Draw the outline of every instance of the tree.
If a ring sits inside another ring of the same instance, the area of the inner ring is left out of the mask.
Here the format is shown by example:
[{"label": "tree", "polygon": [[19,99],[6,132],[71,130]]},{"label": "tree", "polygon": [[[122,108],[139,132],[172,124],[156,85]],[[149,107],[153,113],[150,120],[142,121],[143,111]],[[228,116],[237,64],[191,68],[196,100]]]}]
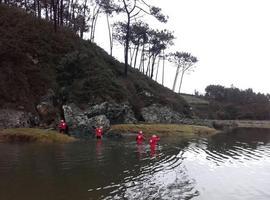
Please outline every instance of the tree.
[{"label": "tree", "polygon": [[[170,45],[173,45],[173,41],[175,38],[173,34],[169,31],[165,29],[163,30],[151,30],[149,38],[149,47],[150,45],[149,52],[149,60],[152,59],[152,63],[150,67],[149,65],[150,78],[153,78],[154,68],[156,60],[156,59],[162,52],[164,50]],[[156,66],[159,67],[159,65]],[[157,70],[158,72],[158,67]]]},{"label": "tree", "polygon": [[119,6],[124,12],[126,15],[126,23],[125,21],[126,28],[125,39],[124,52],[125,68],[124,73],[126,77],[128,73],[128,67],[130,43],[131,31],[131,24],[132,20],[136,19],[137,16],[142,13],[150,15],[155,17],[158,21],[163,22],[167,22],[167,17],[162,14],[160,8],[152,6],[146,3],[146,1],[142,0],[118,0]]},{"label": "tree", "polygon": [[180,52],[176,51],[178,52],[172,53],[170,55],[169,61],[170,61],[175,64],[177,68],[176,71],[175,77],[172,90],[175,91],[175,88],[179,73],[181,71],[180,85],[179,86],[178,93],[180,93],[183,79],[184,74],[187,72],[192,70],[194,66],[195,63],[198,62],[197,58],[193,56],[189,53],[185,52]]}]

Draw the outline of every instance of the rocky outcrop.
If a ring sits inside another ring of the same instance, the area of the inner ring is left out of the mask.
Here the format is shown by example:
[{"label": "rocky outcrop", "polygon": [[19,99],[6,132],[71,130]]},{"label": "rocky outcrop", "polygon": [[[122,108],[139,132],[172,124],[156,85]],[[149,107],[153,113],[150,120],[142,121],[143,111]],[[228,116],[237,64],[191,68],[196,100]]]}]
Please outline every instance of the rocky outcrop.
[{"label": "rocky outcrop", "polygon": [[56,104],[56,99],[55,94],[53,90],[49,89],[46,95],[42,97],[41,98],[40,102],[36,107],[36,109],[38,113],[40,121],[40,126],[47,127],[55,127],[59,121],[60,119],[60,111]]},{"label": "rocky outcrop", "polygon": [[8,128],[27,127],[32,127],[38,125],[39,121],[38,117],[34,116],[32,113],[26,112],[22,110],[5,109],[1,109],[0,112],[0,127],[3,128]]},{"label": "rocky outcrop", "polygon": [[142,116],[145,121],[149,123],[179,123],[183,117],[182,114],[179,113],[174,111],[170,108],[159,104],[152,104],[152,105],[148,107],[144,107],[141,111]]},{"label": "rocky outcrop", "polygon": [[63,108],[65,119],[68,125],[70,130],[76,135],[84,137],[85,136],[89,135],[94,134],[95,127],[99,127],[102,126],[104,131],[106,132],[110,127],[110,122],[108,118],[104,115],[89,116],[87,112],[82,110],[74,104],[73,103],[68,105],[64,105]]},{"label": "rocky outcrop", "polygon": [[63,106],[63,108],[65,119],[71,130],[76,132],[82,134],[86,135],[90,133],[94,133],[94,127],[102,126],[105,132],[110,128],[110,123],[133,123],[137,122],[133,112],[127,103],[118,104],[116,103],[103,102],[103,103],[88,107],[89,108],[82,109],[73,103]]},{"label": "rocky outcrop", "polygon": [[136,117],[135,119],[134,113],[127,102],[119,104],[115,103],[103,102],[103,103],[92,106],[85,110],[85,112],[89,118],[98,115],[104,115],[109,119],[111,123],[133,123],[137,122]]}]

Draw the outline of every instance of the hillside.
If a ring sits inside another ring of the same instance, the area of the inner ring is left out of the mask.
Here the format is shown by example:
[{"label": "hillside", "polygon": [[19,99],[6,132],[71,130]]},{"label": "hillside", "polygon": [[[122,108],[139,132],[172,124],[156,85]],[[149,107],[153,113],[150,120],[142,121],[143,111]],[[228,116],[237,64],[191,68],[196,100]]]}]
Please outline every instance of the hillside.
[{"label": "hillside", "polygon": [[210,85],[206,87],[206,95],[197,96],[185,94],[180,94],[190,105],[192,109],[193,115],[199,118],[204,119],[232,120],[270,120],[270,98],[269,94],[263,94],[254,92],[252,89],[241,90],[241,89],[234,87],[229,87],[229,88],[219,85]]},{"label": "hillside", "polygon": [[190,116],[189,106],[186,102],[180,95],[176,94],[142,74],[135,69],[130,68],[128,79],[123,76],[124,65],[109,55],[101,48],[94,44],[80,38],[68,30],[60,29],[55,34],[52,24],[35,18],[19,9],[6,7],[1,5],[0,10],[0,103],[1,109],[6,109],[21,110],[25,112],[30,112],[36,115],[37,111],[36,107],[48,92],[50,88],[55,94],[54,104],[58,105],[70,103],[74,103],[83,109],[86,106],[98,104],[105,102],[113,102],[117,103],[128,102],[138,120],[144,120],[141,115],[141,109],[154,104],[163,105],[168,107],[184,116]]}]

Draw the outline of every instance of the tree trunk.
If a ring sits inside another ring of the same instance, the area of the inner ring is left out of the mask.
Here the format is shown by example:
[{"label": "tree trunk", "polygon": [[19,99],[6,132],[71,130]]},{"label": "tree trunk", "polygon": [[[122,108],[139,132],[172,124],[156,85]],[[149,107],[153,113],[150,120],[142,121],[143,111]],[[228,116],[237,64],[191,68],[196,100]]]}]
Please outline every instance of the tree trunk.
[{"label": "tree trunk", "polygon": [[64,10],[63,5],[64,7],[63,2],[63,0],[61,0],[60,3],[60,25],[63,26],[63,14]]},{"label": "tree trunk", "polygon": [[183,69],[181,76],[179,88],[178,92],[180,95],[180,92],[182,84],[184,73],[185,71]]},{"label": "tree trunk", "polygon": [[133,60],[135,53],[136,49],[134,48],[132,52],[132,48],[130,48],[130,66],[132,66]]},{"label": "tree trunk", "polygon": [[165,58],[164,49],[163,52],[163,63],[162,76],[162,84],[164,87],[164,79],[165,65]]},{"label": "tree trunk", "polygon": [[150,68],[151,56],[150,56],[148,60],[147,68],[146,73],[147,77],[149,73],[150,76]]},{"label": "tree trunk", "polygon": [[34,8],[34,16],[36,16],[36,0],[34,0],[34,6],[33,4]]},{"label": "tree trunk", "polygon": [[38,13],[38,17],[40,20],[41,16],[41,9],[40,0],[37,0]]},{"label": "tree trunk", "polygon": [[97,21],[99,16],[100,10],[100,8],[99,8],[96,15],[94,23],[93,32],[93,42],[95,38],[95,33]]},{"label": "tree trunk", "polygon": [[109,35],[110,49],[110,55],[112,56],[113,45],[113,41],[111,32],[111,28],[109,20],[109,16],[110,15],[106,14],[107,23]]},{"label": "tree trunk", "polygon": [[134,58],[134,63],[133,67],[136,68],[137,58],[140,44],[139,46],[139,38],[137,42],[138,44],[136,49],[135,60]]},{"label": "tree trunk", "polygon": [[179,72],[180,66],[177,66],[177,68],[174,81],[172,90],[175,91],[175,88],[178,76]]},{"label": "tree trunk", "polygon": [[[145,44],[144,42],[142,49],[140,62],[139,67],[139,71],[142,71],[143,75],[144,73],[144,52]],[[143,68],[142,66],[143,64]]]},{"label": "tree trunk", "polygon": [[47,22],[48,20],[48,5],[47,0],[45,0],[44,4],[45,8],[45,18]]},{"label": "tree trunk", "polygon": [[60,23],[60,8],[59,1],[61,0],[56,0],[57,4],[57,24],[59,27]]},{"label": "tree trunk", "polygon": [[154,72],[154,68],[157,55],[154,55],[152,61],[151,71],[150,78],[153,79]]},{"label": "tree trunk", "polygon": [[125,59],[124,57],[125,63],[125,67],[124,74],[127,78],[128,70],[128,52],[129,48],[130,32],[130,15],[128,12],[127,16],[128,15],[127,27],[125,28],[127,29],[125,41]]},{"label": "tree trunk", "polygon": [[70,0],[65,1],[67,2],[67,8],[66,6],[67,12],[65,18],[65,25],[68,26],[69,25],[69,21],[70,7]]},{"label": "tree trunk", "polygon": [[85,24],[86,19],[85,21],[86,17],[86,6],[87,0],[84,1],[83,12],[83,21],[80,28],[80,38],[83,38],[84,30],[85,32],[85,28],[86,22]]},{"label": "tree trunk", "polygon": [[57,30],[57,5],[56,1],[59,1],[57,0],[52,0],[53,12],[54,27],[54,31],[56,32]]},{"label": "tree trunk", "polygon": [[159,55],[159,59],[158,60],[156,74],[155,81],[157,81],[157,80],[159,69],[161,57]]}]

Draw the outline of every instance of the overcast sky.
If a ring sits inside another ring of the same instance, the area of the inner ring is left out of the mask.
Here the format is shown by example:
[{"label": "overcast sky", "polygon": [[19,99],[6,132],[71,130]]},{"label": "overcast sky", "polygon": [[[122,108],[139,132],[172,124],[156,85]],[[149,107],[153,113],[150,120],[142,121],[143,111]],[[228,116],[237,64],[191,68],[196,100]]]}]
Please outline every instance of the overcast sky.
[{"label": "overcast sky", "polygon": [[[153,18],[147,23],[161,29],[166,28],[174,32],[176,37],[175,44],[171,51],[186,51],[197,57],[199,61],[196,65],[195,71],[184,77],[182,88],[181,92],[190,93],[194,93],[195,88],[200,92],[204,92],[205,87],[210,84],[220,84],[229,87],[233,85],[242,89],[252,88],[256,92],[270,93],[269,83],[270,67],[270,31],[270,0],[150,0],[152,4],[161,7],[164,14],[169,15],[169,20],[167,24],[157,24]],[[99,23],[97,28],[98,32],[96,43],[107,50],[109,49],[108,37],[106,28],[105,23]],[[174,75],[176,68],[167,63],[165,81],[167,87],[172,88]],[[119,60],[123,61],[123,50],[119,47],[117,47],[114,54]]]}]

